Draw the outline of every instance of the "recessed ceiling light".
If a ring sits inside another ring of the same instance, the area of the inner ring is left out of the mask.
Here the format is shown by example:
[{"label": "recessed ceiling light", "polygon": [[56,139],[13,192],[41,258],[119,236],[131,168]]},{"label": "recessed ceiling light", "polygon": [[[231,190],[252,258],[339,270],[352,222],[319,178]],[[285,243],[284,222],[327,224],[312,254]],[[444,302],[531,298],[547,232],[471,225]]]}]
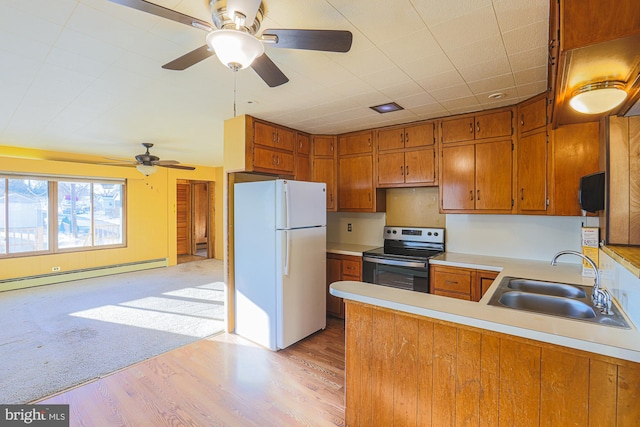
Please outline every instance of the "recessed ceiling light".
[{"label": "recessed ceiling light", "polygon": [[375,106],[371,107],[370,108],[377,112],[381,114],[396,111],[403,110],[404,108],[394,102],[390,102],[392,103],[388,103]]},{"label": "recessed ceiling light", "polygon": [[498,92],[500,93],[494,93],[489,95],[488,98],[491,99],[501,99],[507,96],[505,93]]}]

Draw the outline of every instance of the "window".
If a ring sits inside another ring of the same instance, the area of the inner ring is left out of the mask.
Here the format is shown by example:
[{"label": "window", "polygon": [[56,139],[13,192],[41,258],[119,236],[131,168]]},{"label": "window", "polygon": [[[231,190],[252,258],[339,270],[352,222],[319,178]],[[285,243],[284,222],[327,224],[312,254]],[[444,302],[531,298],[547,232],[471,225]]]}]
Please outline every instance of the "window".
[{"label": "window", "polygon": [[93,248],[124,245],[124,224],[123,209],[124,181],[90,180],[55,180],[36,177],[0,177],[0,257],[26,255],[37,253],[54,253],[60,251],[84,250]]}]

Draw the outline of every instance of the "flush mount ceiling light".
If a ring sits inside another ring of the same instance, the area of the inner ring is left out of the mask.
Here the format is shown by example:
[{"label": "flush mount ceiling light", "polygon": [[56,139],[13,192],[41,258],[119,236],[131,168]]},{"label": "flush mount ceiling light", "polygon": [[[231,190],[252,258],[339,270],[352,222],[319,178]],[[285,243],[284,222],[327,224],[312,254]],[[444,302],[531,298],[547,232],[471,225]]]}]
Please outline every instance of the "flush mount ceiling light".
[{"label": "flush mount ceiling light", "polygon": [[136,169],[140,172],[146,176],[152,175],[153,174],[157,172],[157,168],[155,167],[156,166],[139,164],[140,165],[136,165]]},{"label": "flush mount ceiling light", "polygon": [[574,92],[569,102],[570,106],[575,110],[581,113],[588,114],[599,114],[613,109],[625,100],[627,96],[624,83],[613,81],[606,81],[586,85],[581,87]]},{"label": "flush mount ceiling light", "polygon": [[242,31],[229,29],[222,29],[211,32],[205,39],[208,45],[222,63],[235,71],[249,67],[257,57],[261,56],[264,52],[264,46],[262,42],[254,36],[248,33]]},{"label": "flush mount ceiling light", "polygon": [[495,93],[488,95],[489,100],[490,99],[501,99],[507,96],[505,93],[499,92],[497,93]]},{"label": "flush mount ceiling light", "polygon": [[381,114],[396,111],[403,110],[404,108],[394,102],[390,102],[392,103],[388,103],[375,106],[371,107],[370,108],[377,112]]}]

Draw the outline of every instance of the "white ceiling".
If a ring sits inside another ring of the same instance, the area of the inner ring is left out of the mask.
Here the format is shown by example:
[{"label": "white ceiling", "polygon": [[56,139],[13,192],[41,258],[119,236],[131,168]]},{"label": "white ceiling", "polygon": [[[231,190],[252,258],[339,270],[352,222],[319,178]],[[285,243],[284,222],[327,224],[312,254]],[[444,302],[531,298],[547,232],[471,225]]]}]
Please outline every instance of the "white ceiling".
[{"label": "white ceiling", "polygon": [[[266,52],[290,79],[287,84],[271,89],[250,69],[237,72],[237,114],[248,114],[311,133],[339,133],[509,105],[545,91],[549,0],[263,0],[268,11],[261,28],[347,29],[354,34],[352,50],[347,53],[327,53],[266,47]],[[206,32],[103,0],[0,0],[0,145],[4,145],[128,158],[143,151],[140,142],[154,142],[154,153],[164,159],[175,159],[187,164],[217,166],[222,164],[223,121],[233,116],[234,74],[213,56],[184,71],[163,70],[160,66],[204,44]],[[206,0],[154,0],[157,4],[211,22]],[[380,115],[368,107],[393,100],[406,110]],[[496,101],[487,97],[494,92],[503,92],[508,96]]]}]

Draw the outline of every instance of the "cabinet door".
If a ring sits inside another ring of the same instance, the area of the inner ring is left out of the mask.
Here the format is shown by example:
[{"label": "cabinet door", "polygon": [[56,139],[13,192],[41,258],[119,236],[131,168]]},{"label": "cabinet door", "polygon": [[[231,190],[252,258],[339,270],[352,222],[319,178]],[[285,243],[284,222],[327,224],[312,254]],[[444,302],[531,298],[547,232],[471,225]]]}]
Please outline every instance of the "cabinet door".
[{"label": "cabinet door", "polygon": [[408,151],[405,152],[405,182],[413,184],[424,183],[435,183],[435,149],[430,148],[420,150]]},{"label": "cabinet door", "polygon": [[487,143],[482,143],[476,144],[476,201],[475,208],[478,210],[511,210],[512,206],[512,175],[513,171],[512,158],[512,144],[510,140]]},{"label": "cabinet door", "polygon": [[313,160],[312,175],[312,181],[317,182],[322,182],[326,183],[327,210],[331,211],[336,209],[335,184],[335,163],[333,158],[316,158]]},{"label": "cabinet door", "polygon": [[478,287],[480,291],[479,297],[477,301],[486,293],[489,288],[493,283],[498,274],[497,272],[481,270],[476,270],[476,279],[478,283]]},{"label": "cabinet door", "polygon": [[294,158],[292,154],[266,149],[256,146],[254,149],[254,169],[267,169],[276,173],[281,173],[287,175],[293,174],[294,168]]},{"label": "cabinet door", "polygon": [[285,150],[292,151],[294,150],[294,145],[295,135],[294,131],[288,129],[280,128],[276,128],[276,136],[275,147]]},{"label": "cabinet door", "polygon": [[276,147],[277,133],[275,127],[261,122],[254,122],[254,144],[260,145],[268,147]]},{"label": "cabinet door", "polygon": [[301,181],[311,181],[311,169],[310,160],[308,156],[302,155],[298,155],[296,158],[296,162],[295,179]]},{"label": "cabinet door", "polygon": [[417,147],[435,144],[434,131],[434,123],[428,123],[426,124],[412,126],[405,128],[405,132],[404,143],[405,148]]},{"label": "cabinet door", "polygon": [[327,289],[326,306],[327,314],[342,318],[344,315],[343,302],[342,298],[336,297],[329,293],[329,287],[331,283],[342,280],[341,265],[341,260],[330,255],[327,257],[326,270]]},{"label": "cabinet door", "polygon": [[538,100],[518,107],[518,126],[521,133],[544,127],[547,123],[547,117],[546,113],[547,109],[547,102],[545,97]]},{"label": "cabinet door", "polygon": [[313,152],[315,156],[329,157],[333,157],[336,152],[335,144],[336,146],[336,137],[332,136],[313,136]]},{"label": "cabinet door", "polygon": [[398,128],[394,129],[386,129],[378,131],[378,150],[383,151],[397,149],[401,149],[405,146],[404,140],[405,136],[404,132],[404,128]]},{"label": "cabinet door", "polygon": [[474,186],[475,172],[475,150],[474,145],[467,145],[451,147],[442,147],[441,168],[442,169],[440,187],[441,204],[443,210],[473,210],[475,206]]},{"label": "cabinet door", "polygon": [[372,132],[368,132],[360,134],[343,136],[339,137],[338,145],[339,147],[339,155],[341,156],[345,155],[360,154],[372,153]]},{"label": "cabinet door", "polygon": [[547,136],[545,131],[519,138],[518,146],[517,181],[517,191],[518,207],[519,211],[546,211],[547,155]]},{"label": "cabinet door", "polygon": [[465,118],[450,120],[444,120],[441,122],[442,138],[443,143],[462,141],[473,140],[475,135],[474,130],[474,117],[465,117]]},{"label": "cabinet door", "polygon": [[338,205],[338,210],[371,210],[373,206],[373,163],[371,154],[359,156],[342,158],[339,161],[339,179],[338,186],[339,190]]},{"label": "cabinet door", "polygon": [[296,143],[296,153],[298,154],[309,155],[310,153],[310,139],[308,135],[301,134],[297,134]]},{"label": "cabinet door", "polygon": [[512,135],[512,112],[508,110],[506,111],[476,116],[475,121],[475,139],[491,138],[495,137],[510,136]]},{"label": "cabinet door", "polygon": [[397,152],[393,153],[382,153],[378,155],[378,185],[385,186],[396,184],[403,184],[405,179],[405,167],[404,163],[405,155],[403,152]]}]

